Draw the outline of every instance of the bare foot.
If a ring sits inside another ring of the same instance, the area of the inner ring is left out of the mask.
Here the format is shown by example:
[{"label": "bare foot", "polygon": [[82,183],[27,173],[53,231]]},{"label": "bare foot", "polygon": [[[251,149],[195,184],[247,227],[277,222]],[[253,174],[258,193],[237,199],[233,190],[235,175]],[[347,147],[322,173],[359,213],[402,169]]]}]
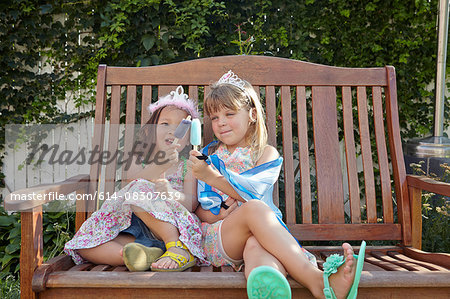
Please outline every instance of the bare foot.
[{"label": "bare foot", "polygon": [[338,299],[342,298],[346,298],[347,295],[353,283],[356,271],[356,260],[353,255],[354,251],[350,244],[344,243],[342,246],[344,250],[344,255],[345,263],[338,269],[337,273],[333,274],[329,278],[330,285]]},{"label": "bare foot", "polygon": [[[179,265],[173,260],[169,257],[164,257],[151,264],[153,268],[164,269],[174,269],[179,267]],[[180,248],[174,247],[172,247],[167,250],[169,251],[178,254],[182,254],[180,255],[184,256],[188,261],[190,257],[189,254],[186,250]]]}]

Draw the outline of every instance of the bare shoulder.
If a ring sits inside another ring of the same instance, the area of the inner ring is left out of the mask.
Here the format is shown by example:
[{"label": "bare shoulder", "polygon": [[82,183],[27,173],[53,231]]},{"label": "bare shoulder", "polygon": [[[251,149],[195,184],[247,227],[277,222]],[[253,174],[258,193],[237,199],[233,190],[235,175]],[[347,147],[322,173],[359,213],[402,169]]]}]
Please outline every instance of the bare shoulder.
[{"label": "bare shoulder", "polygon": [[273,146],[269,145],[267,145],[264,149],[263,153],[256,163],[258,165],[266,163],[274,160],[278,158],[279,157],[279,153],[278,152]]}]

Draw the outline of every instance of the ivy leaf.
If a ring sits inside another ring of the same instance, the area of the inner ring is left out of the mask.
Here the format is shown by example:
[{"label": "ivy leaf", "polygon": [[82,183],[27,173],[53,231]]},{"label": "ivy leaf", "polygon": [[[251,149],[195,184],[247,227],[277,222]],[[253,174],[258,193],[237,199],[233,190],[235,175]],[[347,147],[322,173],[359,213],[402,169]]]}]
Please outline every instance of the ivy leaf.
[{"label": "ivy leaf", "polygon": [[152,55],[151,57],[151,61],[153,65],[159,65],[160,59],[157,55]]},{"label": "ivy leaf", "polygon": [[2,259],[2,267],[8,263],[13,257],[14,259],[14,256],[7,254],[5,254]]},{"label": "ivy leaf", "polygon": [[[20,236],[21,230],[20,226],[18,225],[12,229],[9,233],[8,239],[10,240],[16,238],[18,236]],[[19,239],[14,239],[17,240]],[[20,243],[20,240],[19,241]]]},{"label": "ivy leaf", "polygon": [[149,58],[145,58],[141,60],[140,61],[140,66],[149,66],[151,63],[151,59]]},{"label": "ivy leaf", "polygon": [[144,47],[147,51],[152,48],[155,42],[155,37],[151,35],[147,34],[142,37],[141,41]]},{"label": "ivy leaf", "polygon": [[169,33],[167,32],[163,34],[162,34],[161,38],[166,44],[168,41],[169,37]]},{"label": "ivy leaf", "polygon": [[53,8],[51,4],[44,4],[46,5],[41,5],[40,8],[41,9],[40,13],[42,14],[46,14],[52,11]]},{"label": "ivy leaf", "polygon": [[6,246],[5,251],[7,254],[12,254],[20,249],[20,244],[16,244],[12,243],[14,244],[8,244],[10,245]]},{"label": "ivy leaf", "polygon": [[340,13],[341,15],[347,18],[349,18],[350,14],[350,10],[346,9],[345,10],[341,10]]},{"label": "ivy leaf", "polygon": [[8,226],[12,224],[16,221],[15,217],[9,216],[0,216],[0,226],[3,227]]}]

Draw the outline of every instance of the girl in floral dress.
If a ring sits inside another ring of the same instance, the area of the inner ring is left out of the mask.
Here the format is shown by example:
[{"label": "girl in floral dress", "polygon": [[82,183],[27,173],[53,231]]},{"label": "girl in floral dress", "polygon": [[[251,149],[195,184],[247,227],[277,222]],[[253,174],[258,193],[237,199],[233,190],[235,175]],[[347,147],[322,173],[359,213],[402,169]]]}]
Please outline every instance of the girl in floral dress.
[{"label": "girl in floral dress", "polygon": [[[198,263],[206,263],[201,241],[201,225],[197,216],[192,213],[197,205],[196,197],[192,195],[193,179],[186,167],[187,159],[179,156],[180,149],[187,144],[187,135],[176,143],[173,134],[178,124],[189,115],[194,118],[198,117],[197,107],[184,93],[180,85],[176,90],[149,106],[151,116],[146,125],[142,128],[136,152],[142,155],[134,157],[128,172],[129,184],[116,193],[85,221],[72,240],[66,243],[64,251],[78,264],[87,260],[96,264],[125,265],[132,271],[144,271],[150,268],[155,271],[182,271],[194,265],[198,259]],[[142,158],[150,155],[146,161],[157,161],[158,155],[165,158],[164,163],[151,163],[147,165]]]},{"label": "girl in floral dress", "polygon": [[364,243],[360,251],[360,256],[357,263],[352,248],[348,243],[343,243],[344,257],[335,255],[324,264],[324,271],[318,269],[314,257],[300,246],[296,239],[291,235],[282,221],[280,212],[272,200],[273,184],[277,181],[282,161],[276,149],[267,144],[267,134],[262,106],[256,93],[250,84],[229,71],[215,84],[211,86],[211,90],[204,103],[205,113],[211,118],[213,131],[219,142],[208,145],[202,152],[209,155],[206,162],[196,158],[201,154],[194,150],[190,152],[189,165],[193,174],[198,180],[198,200],[201,205],[196,212],[202,221],[203,244],[207,258],[214,266],[230,265],[237,269],[245,262],[245,275],[247,279],[247,291],[249,298],[291,298],[290,286],[285,277],[287,273],[298,282],[308,288],[316,298],[342,298],[346,297],[355,298],[363,261]]}]

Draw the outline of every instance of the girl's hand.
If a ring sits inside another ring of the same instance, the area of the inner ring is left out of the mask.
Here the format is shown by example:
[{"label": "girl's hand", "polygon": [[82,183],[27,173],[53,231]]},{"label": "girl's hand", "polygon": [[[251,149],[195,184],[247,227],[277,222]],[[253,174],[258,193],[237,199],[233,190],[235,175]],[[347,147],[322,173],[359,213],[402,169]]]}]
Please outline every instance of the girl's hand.
[{"label": "girl's hand", "polygon": [[170,190],[174,190],[173,189],[167,179],[159,179],[154,181],[155,187],[155,191],[158,192],[162,193],[172,191]]},{"label": "girl's hand", "polygon": [[162,169],[165,171],[171,167],[179,162],[179,154],[177,149],[180,147],[180,144],[171,144],[167,150],[165,152],[165,160],[164,158],[165,163],[162,165]]},{"label": "girl's hand", "polygon": [[228,209],[222,208],[221,207],[219,214],[217,215],[221,218],[219,219],[223,219],[225,218],[235,210],[238,206],[238,201],[233,198],[229,197],[228,198],[225,202],[225,204],[229,207]]},{"label": "girl's hand", "polygon": [[203,209],[200,204],[198,207],[195,212],[202,222],[206,222],[211,224],[216,222],[225,218],[233,212],[238,206],[238,205],[237,201],[233,198],[229,197],[225,202],[225,204],[230,207],[227,209],[221,208],[219,213],[218,215],[214,215],[211,211]]},{"label": "girl's hand", "polygon": [[192,173],[197,179],[205,182],[208,183],[208,179],[209,180],[216,177],[220,174],[204,161],[203,160],[199,160],[196,156],[201,156],[201,153],[197,151],[193,150],[191,150],[189,154],[189,160],[187,164],[187,166],[191,171]]},{"label": "girl's hand", "polygon": [[178,201],[183,205],[185,200],[185,195],[181,192],[178,191],[173,188],[167,179],[159,179],[154,181],[153,181],[155,185],[155,191],[159,193],[159,197],[163,200],[168,199],[172,199]]}]

